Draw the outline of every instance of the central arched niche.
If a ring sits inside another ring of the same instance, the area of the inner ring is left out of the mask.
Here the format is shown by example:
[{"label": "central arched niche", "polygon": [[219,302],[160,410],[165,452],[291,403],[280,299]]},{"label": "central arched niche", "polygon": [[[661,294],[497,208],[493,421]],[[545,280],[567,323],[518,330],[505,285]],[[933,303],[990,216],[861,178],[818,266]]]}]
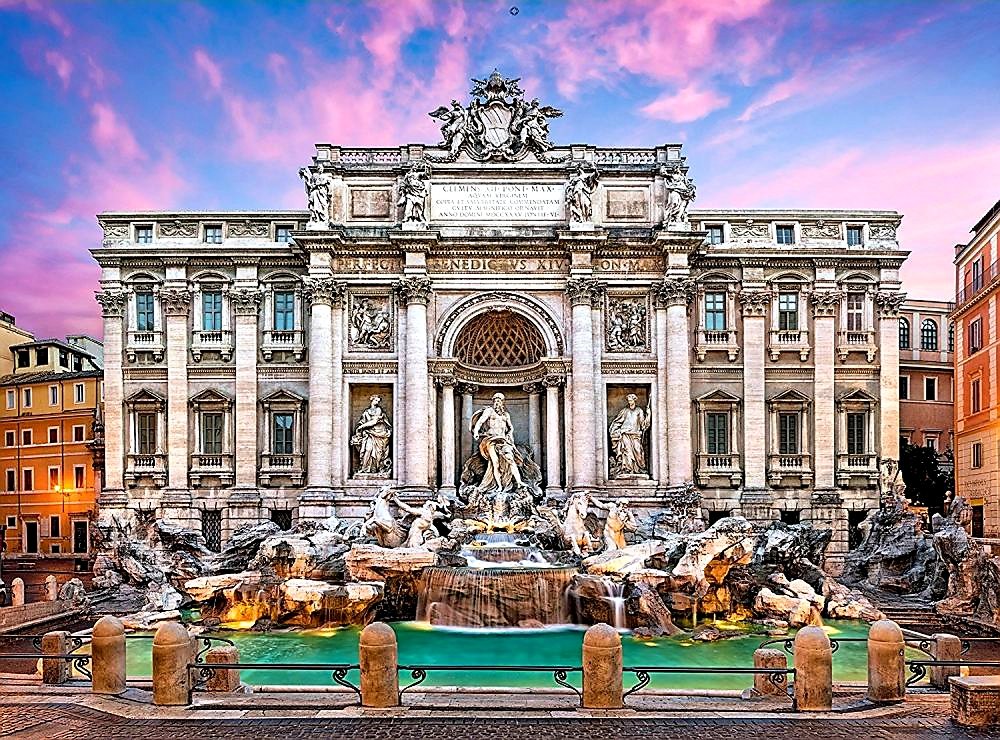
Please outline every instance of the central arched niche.
[{"label": "central arched niche", "polygon": [[536,327],[525,317],[509,309],[492,309],[473,319],[462,328],[455,341],[453,354],[463,365],[482,368],[513,368],[526,367],[537,364],[546,354],[545,341]]}]

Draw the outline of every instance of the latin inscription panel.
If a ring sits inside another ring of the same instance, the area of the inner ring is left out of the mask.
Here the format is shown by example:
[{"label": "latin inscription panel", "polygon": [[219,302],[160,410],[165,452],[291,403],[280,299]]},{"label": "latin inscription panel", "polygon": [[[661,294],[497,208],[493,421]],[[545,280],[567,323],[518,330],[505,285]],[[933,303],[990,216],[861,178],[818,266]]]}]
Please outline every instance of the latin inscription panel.
[{"label": "latin inscription panel", "polygon": [[476,223],[530,222],[556,222],[565,220],[564,194],[565,186],[561,183],[431,183],[431,205],[430,220],[440,222],[445,221]]}]

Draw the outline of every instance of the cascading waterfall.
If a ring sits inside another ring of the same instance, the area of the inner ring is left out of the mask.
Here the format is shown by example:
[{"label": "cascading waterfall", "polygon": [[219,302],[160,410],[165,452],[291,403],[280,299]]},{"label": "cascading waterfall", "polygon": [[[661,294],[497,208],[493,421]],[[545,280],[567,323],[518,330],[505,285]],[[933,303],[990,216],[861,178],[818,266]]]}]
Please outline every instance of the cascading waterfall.
[{"label": "cascading waterfall", "polygon": [[625,611],[625,605],[624,590],[625,586],[623,581],[609,577],[605,577],[600,580],[603,585],[605,594],[604,598],[609,603],[613,617],[613,621],[612,626],[616,629],[627,629],[627,625]]}]

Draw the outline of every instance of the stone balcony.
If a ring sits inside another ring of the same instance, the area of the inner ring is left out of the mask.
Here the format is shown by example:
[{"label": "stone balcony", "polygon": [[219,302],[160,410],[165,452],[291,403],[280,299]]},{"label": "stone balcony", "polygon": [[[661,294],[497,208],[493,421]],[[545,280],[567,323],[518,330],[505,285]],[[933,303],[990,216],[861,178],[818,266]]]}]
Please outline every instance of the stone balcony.
[{"label": "stone balcony", "polygon": [[304,333],[300,328],[293,330],[264,330],[261,346],[261,351],[265,361],[272,361],[275,352],[282,352],[291,353],[296,361],[303,361],[305,352]]},{"label": "stone balcony", "polygon": [[872,486],[877,485],[879,480],[878,459],[876,454],[872,453],[857,454],[839,453],[837,459],[836,481],[838,486],[845,487],[858,484]]},{"label": "stone balcony", "polygon": [[846,361],[851,353],[860,353],[865,354],[867,362],[873,362],[877,352],[877,346],[875,340],[875,332],[871,330],[860,331],[848,330],[842,330],[838,332],[837,349],[837,355],[842,362]]},{"label": "stone balcony", "polygon": [[196,453],[191,455],[190,463],[189,478],[191,486],[195,488],[201,487],[206,480],[217,481],[219,486],[228,486],[233,484],[235,479],[234,468],[234,455],[230,453],[211,454],[207,453]]},{"label": "stone balcony", "polygon": [[737,334],[735,330],[713,330],[699,329],[696,333],[695,352],[699,362],[705,361],[708,352],[716,351],[725,352],[730,362],[734,362],[738,357],[740,349],[737,339]]},{"label": "stone balcony", "polygon": [[229,330],[197,330],[192,333],[191,351],[194,362],[201,362],[202,354],[207,351],[220,353],[221,359],[226,363],[232,358],[233,348],[233,332]]},{"label": "stone balcony", "polygon": [[768,459],[768,483],[774,487],[805,487],[811,485],[814,475],[811,466],[811,456],[807,454],[769,454]]},{"label": "stone balcony", "polygon": [[714,485],[728,486],[735,488],[739,486],[743,476],[739,454],[717,454],[699,453],[696,477],[698,484],[703,486]]},{"label": "stone balcony", "polygon": [[777,361],[782,353],[787,352],[797,353],[801,361],[807,361],[811,350],[808,330],[770,330],[768,351],[771,361]]},{"label": "stone balcony", "polygon": [[261,457],[261,465],[259,473],[259,481],[261,486],[267,487],[277,485],[288,485],[299,486],[303,484],[305,473],[304,465],[305,455],[296,453],[290,454],[263,453]]},{"label": "stone balcony", "polygon": [[139,353],[152,353],[155,362],[162,362],[164,355],[165,347],[163,331],[158,330],[128,330],[126,338],[126,355],[128,362],[135,363]]},{"label": "stone balcony", "polygon": [[153,487],[160,487],[165,486],[167,481],[166,462],[166,455],[162,453],[154,453],[152,454],[130,454],[126,456],[126,465],[124,473],[124,483],[130,487],[135,487],[144,481],[149,481]]}]

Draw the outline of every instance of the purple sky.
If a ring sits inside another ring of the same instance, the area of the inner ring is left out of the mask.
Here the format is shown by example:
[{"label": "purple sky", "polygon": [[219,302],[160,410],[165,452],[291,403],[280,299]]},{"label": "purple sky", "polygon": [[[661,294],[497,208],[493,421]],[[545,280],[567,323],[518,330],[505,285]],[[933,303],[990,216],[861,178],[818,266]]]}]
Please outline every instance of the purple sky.
[{"label": "purple sky", "polygon": [[15,314],[20,325],[42,336],[101,331],[93,294],[99,272],[86,251],[100,240],[94,214],[104,210],[305,207],[296,169],[310,158],[314,141],[379,146],[438,141],[438,129],[426,113],[453,98],[466,100],[470,76],[485,77],[495,66],[508,76],[520,76],[527,94],[566,111],[550,128],[553,142],[643,146],[683,141],[698,188],[698,207],[804,207],[897,209],[905,215],[900,240],[913,254],[903,272],[910,296],[948,299],[953,289],[952,247],[1000,196],[1000,14],[995,2],[787,3],[764,0],[633,0],[618,2],[436,2],[432,0],[326,3],[180,3],[0,1],[0,294],[0,308]]}]

